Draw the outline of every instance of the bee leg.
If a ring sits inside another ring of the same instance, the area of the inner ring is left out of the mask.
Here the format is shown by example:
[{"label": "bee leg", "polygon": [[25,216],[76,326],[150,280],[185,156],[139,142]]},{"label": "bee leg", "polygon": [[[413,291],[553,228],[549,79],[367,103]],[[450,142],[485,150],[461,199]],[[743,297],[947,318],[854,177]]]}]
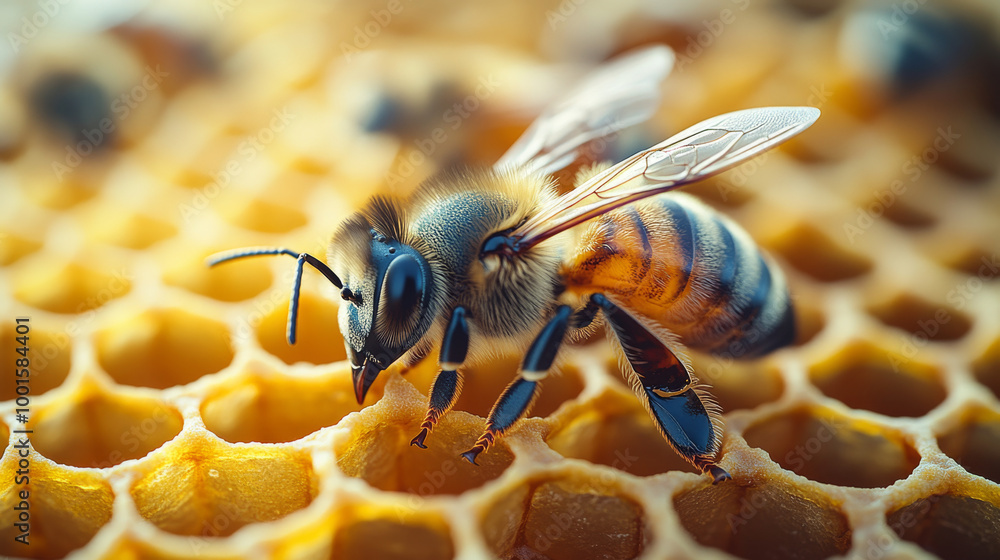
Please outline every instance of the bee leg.
[{"label": "bee leg", "polygon": [[564,338],[572,313],[569,306],[563,305],[557,309],[554,317],[547,323],[533,341],[526,355],[517,378],[509,384],[492,408],[487,420],[487,429],[479,438],[471,449],[462,453],[462,457],[476,465],[475,459],[518,420],[524,416],[538,394],[538,382],[547,376]]},{"label": "bee leg", "polygon": [[702,390],[683,363],[667,346],[665,342],[631,313],[619,307],[601,294],[593,294],[590,299],[600,307],[619,341],[622,349],[635,375],[634,386],[662,434],[677,452],[702,471],[713,476],[715,483],[730,479],[730,475],[716,463],[715,459],[721,444],[721,419],[717,404]]},{"label": "bee leg", "polygon": [[409,443],[425,449],[424,440],[442,415],[450,409],[457,400],[462,388],[462,376],[457,371],[465,361],[468,349],[469,335],[465,309],[457,306],[453,312],[443,339],[439,360],[441,370],[434,380],[431,390],[427,415],[421,426],[420,432]]}]

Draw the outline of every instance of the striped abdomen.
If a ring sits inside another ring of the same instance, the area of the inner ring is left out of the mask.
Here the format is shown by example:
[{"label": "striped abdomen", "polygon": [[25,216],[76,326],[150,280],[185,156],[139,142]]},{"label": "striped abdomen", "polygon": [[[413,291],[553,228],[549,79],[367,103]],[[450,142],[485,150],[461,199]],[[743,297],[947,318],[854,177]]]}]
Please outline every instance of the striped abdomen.
[{"label": "striped abdomen", "polygon": [[696,349],[739,358],[760,355],[790,343],[795,335],[794,317],[785,279],[780,269],[768,260],[743,229],[694,198],[683,193],[670,193],[653,197],[618,209],[592,221],[581,233],[575,249],[564,262],[563,275],[569,289],[579,293],[598,291],[612,296],[629,309],[651,318],[679,336],[683,343]]}]

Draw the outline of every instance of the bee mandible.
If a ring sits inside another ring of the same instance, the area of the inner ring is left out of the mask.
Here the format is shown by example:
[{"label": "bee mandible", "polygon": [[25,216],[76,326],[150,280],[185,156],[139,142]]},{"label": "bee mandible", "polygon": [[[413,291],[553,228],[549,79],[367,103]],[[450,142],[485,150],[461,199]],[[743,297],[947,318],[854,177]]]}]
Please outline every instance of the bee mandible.
[{"label": "bee mandible", "polygon": [[601,67],[567,96],[546,110],[492,168],[452,170],[429,179],[406,199],[377,195],[339,226],[328,245],[327,265],[312,255],[283,248],[246,248],[210,256],[210,265],[244,257],[284,254],[298,259],[288,316],[288,342],[295,342],[300,281],[305,263],[320,271],[340,291],[339,326],[345,342],[359,405],[379,373],[398,361],[410,368],[438,347],[440,369],[431,386],[427,415],[411,444],[421,447],[439,419],[451,409],[461,392],[465,368],[511,351],[525,355],[519,371],[491,408],[485,432],[463,456],[471,463],[527,413],[564,344],[587,337],[603,324],[623,366],[624,374],[665,439],[682,457],[718,482],[731,477],[717,462],[723,428],[720,408],[683,356],[684,347],[739,357],[755,357],[789,344],[795,336],[795,320],[784,275],[741,227],[687,194],[668,192],[725,170],[804,131],[820,116],[812,107],[776,107],[742,110],[705,120],[613,166],[582,171],[572,191],[557,197],[552,175],[577,160],[586,144],[649,118],[659,103],[660,83],[673,66],[673,52],[661,45],[632,52]]}]

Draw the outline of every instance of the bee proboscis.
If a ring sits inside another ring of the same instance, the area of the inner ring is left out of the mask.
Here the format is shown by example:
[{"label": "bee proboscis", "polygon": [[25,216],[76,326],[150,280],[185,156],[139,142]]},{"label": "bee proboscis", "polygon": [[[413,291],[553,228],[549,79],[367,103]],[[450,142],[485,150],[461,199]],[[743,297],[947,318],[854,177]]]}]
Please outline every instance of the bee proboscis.
[{"label": "bee proboscis", "polygon": [[338,323],[345,341],[359,404],[378,374],[397,361],[411,367],[438,347],[440,370],[431,387],[427,416],[411,443],[421,447],[440,417],[451,409],[462,390],[465,367],[505,352],[523,353],[522,367],[489,412],[486,430],[463,456],[472,462],[528,412],[565,341],[586,337],[603,323],[622,362],[625,375],[667,442],[683,457],[718,482],[731,477],[718,463],[722,429],[720,409],[683,356],[683,348],[753,357],[790,344],[795,334],[794,316],[783,274],[738,225],[689,196],[668,191],[719,173],[802,132],[818,118],[820,111],[809,107],[776,107],[742,110],[708,119],[615,165],[581,172],[572,191],[557,197],[552,176],[576,160],[585,144],[650,117],[659,101],[660,83],[673,66],[673,53],[663,46],[636,51],[606,64],[540,116],[492,168],[451,171],[428,180],[407,200],[379,195],[341,224],[331,238],[326,264],[311,255],[281,248],[248,248],[212,256],[209,264],[258,255],[286,254],[298,258],[289,310],[288,339],[294,345],[300,281],[304,265],[311,264],[342,292]]}]

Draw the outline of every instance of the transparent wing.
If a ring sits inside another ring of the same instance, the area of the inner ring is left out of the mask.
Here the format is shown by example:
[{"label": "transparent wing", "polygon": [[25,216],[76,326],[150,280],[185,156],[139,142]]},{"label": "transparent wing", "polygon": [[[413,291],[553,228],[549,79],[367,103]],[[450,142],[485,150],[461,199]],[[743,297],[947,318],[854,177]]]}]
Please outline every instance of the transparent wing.
[{"label": "transparent wing", "polygon": [[671,70],[674,60],[674,53],[664,45],[639,50],[617,58],[595,71],[567,96],[546,109],[496,163],[495,168],[526,167],[529,171],[550,174],[569,165],[577,156],[577,150],[588,142],[644,121],[650,117],[658,106],[660,98],[660,83]]},{"label": "transparent wing", "polygon": [[821,112],[811,107],[771,107],[745,110],[717,116],[697,124],[646,150],[636,154],[592,178],[555,201],[512,233],[519,247],[525,248],[610,210],[646,197],[665,192],[716,174],[781,143],[804,130],[814,123]]}]

